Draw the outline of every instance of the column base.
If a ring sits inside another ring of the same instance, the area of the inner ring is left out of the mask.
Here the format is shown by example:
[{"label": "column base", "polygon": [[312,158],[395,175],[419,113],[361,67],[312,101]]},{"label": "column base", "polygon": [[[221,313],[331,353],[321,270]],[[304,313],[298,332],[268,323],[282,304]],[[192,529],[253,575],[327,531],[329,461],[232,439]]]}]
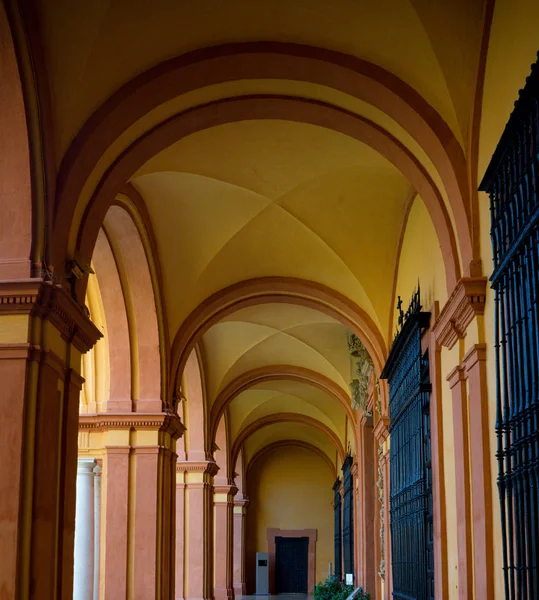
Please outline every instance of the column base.
[{"label": "column base", "polygon": [[235,585],[233,589],[236,596],[241,595],[246,595],[246,584],[244,583],[240,583],[242,584]]},{"label": "column base", "polygon": [[214,591],[214,599],[217,600],[234,600],[235,596],[234,591],[234,589],[230,588],[215,588]]}]

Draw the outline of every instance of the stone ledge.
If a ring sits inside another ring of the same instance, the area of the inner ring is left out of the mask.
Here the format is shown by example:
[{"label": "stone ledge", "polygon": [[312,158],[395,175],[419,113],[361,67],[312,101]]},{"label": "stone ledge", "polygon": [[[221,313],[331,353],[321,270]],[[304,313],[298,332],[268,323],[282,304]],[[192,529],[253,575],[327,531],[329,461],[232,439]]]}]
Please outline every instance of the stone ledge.
[{"label": "stone ledge", "polygon": [[126,429],[145,430],[153,430],[157,429],[169,434],[176,439],[180,438],[185,431],[185,427],[178,416],[165,413],[102,413],[90,415],[79,415],[79,431],[86,430]]},{"label": "stone ledge", "polygon": [[450,349],[454,346],[458,339],[465,337],[467,328],[475,316],[484,314],[485,306],[487,277],[464,277],[458,283],[441,312],[433,328],[433,332],[439,344]]},{"label": "stone ledge", "polygon": [[0,314],[24,314],[39,317],[52,323],[58,330],[65,341],[73,344],[80,352],[84,353],[91,349],[102,336],[101,332],[91,321],[81,306],[61,286],[50,283],[37,278],[6,281],[0,281]]},{"label": "stone ledge", "polygon": [[178,461],[176,464],[176,472],[179,473],[202,473],[207,474],[213,476],[217,474],[219,470],[218,464],[213,461]]}]

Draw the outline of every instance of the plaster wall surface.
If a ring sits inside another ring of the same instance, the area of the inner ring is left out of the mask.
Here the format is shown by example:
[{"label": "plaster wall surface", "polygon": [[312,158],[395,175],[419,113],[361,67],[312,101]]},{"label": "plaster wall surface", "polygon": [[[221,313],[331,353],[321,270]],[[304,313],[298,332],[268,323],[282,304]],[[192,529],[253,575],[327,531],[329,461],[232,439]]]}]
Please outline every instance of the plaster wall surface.
[{"label": "plaster wall surface", "polygon": [[279,447],[262,456],[250,469],[247,480],[247,491],[250,502],[247,515],[246,580],[248,593],[253,593],[255,584],[255,552],[267,552],[267,528],[277,528],[286,530],[317,529],[316,556],[316,581],[325,580],[328,573],[328,564],[333,561],[333,534],[332,481],[331,474],[323,460],[317,455],[307,449],[296,447]]}]

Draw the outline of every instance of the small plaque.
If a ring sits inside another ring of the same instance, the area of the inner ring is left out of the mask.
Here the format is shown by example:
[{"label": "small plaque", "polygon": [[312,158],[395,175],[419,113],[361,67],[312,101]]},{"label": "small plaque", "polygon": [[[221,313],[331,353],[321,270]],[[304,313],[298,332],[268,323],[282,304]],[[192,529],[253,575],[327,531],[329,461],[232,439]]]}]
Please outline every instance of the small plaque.
[{"label": "small plaque", "polygon": [[347,573],[345,577],[345,581],[346,585],[353,585],[354,583],[354,578],[353,574]]},{"label": "small plaque", "polygon": [[260,566],[263,567],[267,567],[267,562],[269,561],[265,560],[259,560],[258,563],[259,568]]}]

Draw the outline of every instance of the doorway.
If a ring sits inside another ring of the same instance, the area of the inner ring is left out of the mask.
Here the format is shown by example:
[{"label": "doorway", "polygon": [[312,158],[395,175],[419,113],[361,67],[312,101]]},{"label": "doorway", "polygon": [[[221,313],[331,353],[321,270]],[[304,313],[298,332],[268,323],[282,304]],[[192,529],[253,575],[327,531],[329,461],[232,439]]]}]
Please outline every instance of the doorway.
[{"label": "doorway", "polygon": [[308,589],[308,557],[309,537],[275,537],[276,548],[275,571],[275,589],[277,594],[292,594],[301,593],[306,594]]}]

